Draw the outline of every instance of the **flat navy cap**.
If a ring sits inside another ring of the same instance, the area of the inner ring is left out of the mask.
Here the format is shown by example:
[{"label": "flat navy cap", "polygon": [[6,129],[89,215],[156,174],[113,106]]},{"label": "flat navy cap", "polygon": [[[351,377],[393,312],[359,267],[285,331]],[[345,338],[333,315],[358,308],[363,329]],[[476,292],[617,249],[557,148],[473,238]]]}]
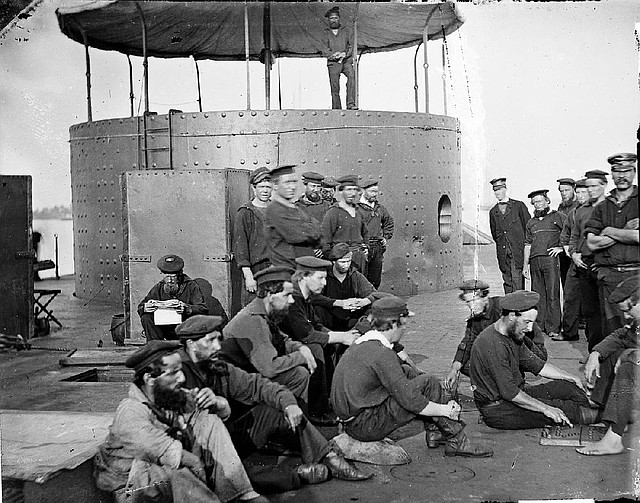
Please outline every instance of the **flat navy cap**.
[{"label": "flat navy cap", "polygon": [[374,301],[371,307],[371,314],[376,317],[387,318],[394,318],[402,316],[414,316],[415,314],[409,310],[405,301],[398,297],[392,295],[390,296],[386,296]]},{"label": "flat navy cap", "polygon": [[365,189],[366,189],[373,186],[379,185],[379,180],[374,179],[370,179],[362,182],[361,187]]},{"label": "flat navy cap", "polygon": [[268,168],[264,167],[260,167],[253,171],[250,177],[250,184],[255,185],[265,180],[270,180],[270,172]]},{"label": "flat navy cap", "polygon": [[586,182],[586,178],[582,178],[582,179],[577,180],[575,186],[577,188],[585,188],[587,187]]},{"label": "flat navy cap", "polygon": [[636,164],[632,162],[629,162],[625,163],[613,164],[611,167],[611,171],[614,172],[619,172],[635,170],[636,168]]},{"label": "flat navy cap", "polygon": [[347,175],[342,177],[337,180],[337,181],[342,189],[342,187],[350,186],[354,186],[359,187],[358,178],[356,175]]},{"label": "flat navy cap", "polygon": [[351,252],[349,246],[345,243],[338,243],[333,246],[327,258],[330,260],[338,260],[342,258],[346,255]]},{"label": "flat navy cap", "polygon": [[502,177],[498,178],[493,178],[489,183],[492,185],[494,190],[498,189],[499,188],[506,187],[506,178]]},{"label": "flat navy cap", "polygon": [[634,273],[634,275],[626,279],[617,285],[614,291],[610,294],[609,301],[613,303],[618,303],[622,302],[631,296],[640,289],[640,275]]},{"label": "flat navy cap", "polygon": [[533,191],[528,194],[528,198],[532,198],[538,195],[541,195],[546,197],[549,191],[548,189],[540,189]]},{"label": "flat navy cap", "polygon": [[570,178],[561,178],[557,180],[557,183],[561,185],[570,185],[574,187],[575,187],[576,183],[576,182],[574,179]]},{"label": "flat navy cap", "polygon": [[254,274],[254,278],[259,286],[260,285],[270,282],[279,281],[291,281],[291,277],[294,271],[292,268],[285,266],[271,266],[267,268],[262,270],[261,270]]},{"label": "flat navy cap", "polygon": [[143,369],[154,362],[160,360],[163,356],[176,352],[180,347],[180,343],[177,341],[149,340],[146,344],[136,351],[124,361],[127,368],[132,368],[137,371]]},{"label": "flat navy cap", "polygon": [[313,256],[303,256],[295,259],[297,266],[296,270],[303,271],[323,271],[328,269],[333,264],[329,261],[317,258]]},{"label": "flat navy cap", "polygon": [[220,331],[224,320],[220,316],[200,315],[196,315],[189,318],[175,328],[176,334],[181,340],[188,339],[195,340],[215,331]]},{"label": "flat navy cap", "polygon": [[596,179],[601,180],[606,182],[607,180],[608,173],[604,171],[597,169],[595,170],[591,170],[586,172],[585,174],[585,178],[588,179]]},{"label": "flat navy cap", "polygon": [[184,266],[184,262],[182,258],[178,256],[173,254],[169,254],[162,257],[158,260],[157,265],[161,272],[169,274],[174,274],[179,272],[183,270]]},{"label": "flat navy cap", "polygon": [[274,168],[270,171],[270,175],[271,179],[281,176],[295,173],[295,165],[281,165],[283,166],[278,166]]},{"label": "flat navy cap", "polygon": [[324,17],[328,18],[329,17],[333,14],[338,14],[336,15],[340,16],[339,6],[335,6],[325,12]]},{"label": "flat navy cap", "polygon": [[322,182],[322,187],[327,188],[334,188],[339,185],[338,184],[334,177],[328,176],[330,177],[325,177],[323,181]]},{"label": "flat navy cap", "polygon": [[302,177],[303,181],[309,182],[309,181],[313,182],[320,183],[324,180],[324,176],[319,173],[310,171],[302,173]]},{"label": "flat navy cap", "polygon": [[607,158],[607,162],[612,165],[623,164],[633,163],[637,162],[637,155],[633,153],[619,153],[610,156]]},{"label": "flat navy cap", "polygon": [[482,280],[476,279],[469,279],[464,281],[459,287],[460,290],[465,291],[469,291],[482,290],[489,289],[489,284]]},{"label": "flat navy cap", "polygon": [[540,296],[537,292],[522,290],[518,290],[504,296],[500,301],[500,307],[505,310],[512,311],[516,311],[520,312],[529,310],[533,308],[539,303]]}]

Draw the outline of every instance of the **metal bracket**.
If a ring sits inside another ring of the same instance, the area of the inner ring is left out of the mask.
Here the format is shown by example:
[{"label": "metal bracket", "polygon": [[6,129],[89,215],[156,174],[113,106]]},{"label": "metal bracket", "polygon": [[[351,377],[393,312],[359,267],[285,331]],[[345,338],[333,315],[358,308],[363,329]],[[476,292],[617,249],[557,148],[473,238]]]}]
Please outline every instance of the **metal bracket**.
[{"label": "metal bracket", "polygon": [[209,255],[205,254],[202,259],[206,262],[229,262],[232,260],[232,256],[230,254],[218,255]]},{"label": "metal bracket", "polygon": [[151,256],[149,255],[131,255],[124,254],[120,255],[120,261],[123,262],[143,262],[150,263],[151,261]]},{"label": "metal bracket", "polygon": [[17,251],[15,254],[15,258],[18,259],[27,259],[31,258],[35,259],[35,251],[29,250],[31,251]]}]

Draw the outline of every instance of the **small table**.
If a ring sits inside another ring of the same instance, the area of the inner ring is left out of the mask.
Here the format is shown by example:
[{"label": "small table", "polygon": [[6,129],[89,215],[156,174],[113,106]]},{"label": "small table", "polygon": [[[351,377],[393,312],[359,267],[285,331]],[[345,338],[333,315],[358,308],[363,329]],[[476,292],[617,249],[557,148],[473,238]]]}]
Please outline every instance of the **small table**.
[{"label": "small table", "polygon": [[48,307],[50,303],[54,300],[57,295],[61,293],[61,290],[57,289],[34,289],[34,315],[37,320],[40,315],[43,315],[42,318],[48,321],[52,321],[58,324],[62,328],[63,326]]}]

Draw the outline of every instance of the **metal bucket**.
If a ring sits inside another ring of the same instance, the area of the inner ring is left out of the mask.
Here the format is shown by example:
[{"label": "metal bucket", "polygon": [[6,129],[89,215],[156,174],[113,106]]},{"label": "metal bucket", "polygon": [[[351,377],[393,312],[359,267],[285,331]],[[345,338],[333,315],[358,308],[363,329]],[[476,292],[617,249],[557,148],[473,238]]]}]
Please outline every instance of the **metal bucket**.
[{"label": "metal bucket", "polygon": [[124,313],[113,315],[110,328],[111,336],[116,346],[124,346],[124,342],[126,334],[126,319]]}]

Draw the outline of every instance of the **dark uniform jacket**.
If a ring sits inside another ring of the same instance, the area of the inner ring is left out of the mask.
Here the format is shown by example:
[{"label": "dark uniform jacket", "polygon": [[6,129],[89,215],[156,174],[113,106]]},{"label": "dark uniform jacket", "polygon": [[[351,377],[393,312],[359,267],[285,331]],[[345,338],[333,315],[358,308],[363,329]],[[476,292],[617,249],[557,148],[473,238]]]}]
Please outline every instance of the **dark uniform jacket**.
[{"label": "dark uniform jacket", "polygon": [[303,209],[313,218],[319,223],[321,223],[326,213],[331,206],[330,202],[323,199],[316,203],[313,202],[307,199],[304,194],[294,203],[299,207]]},{"label": "dark uniform jacket", "polygon": [[335,276],[332,267],[327,274],[327,283],[321,294],[310,296],[311,305],[324,307],[330,311],[332,315],[339,319],[359,318],[361,314],[357,311],[353,312],[337,307],[333,307],[334,300],[340,300],[354,298],[368,298],[372,303],[375,299],[373,294],[376,290],[363,274],[358,271],[352,266],[341,283]]},{"label": "dark uniform jacket", "polygon": [[[351,44],[352,34],[350,29],[346,26],[340,26],[338,29],[337,35],[334,35],[332,30],[329,28],[324,29],[322,37],[322,56],[326,58],[330,57],[334,52],[345,52],[346,56],[343,63],[352,56],[352,49]],[[338,62],[327,60],[327,65]]]},{"label": "dark uniform jacket", "polygon": [[591,217],[594,207],[593,203],[589,202],[578,207],[573,214],[573,218],[570,222],[571,227],[570,231],[569,246],[569,254],[580,253],[582,254],[582,260],[589,259],[587,262],[593,262],[592,258],[593,252],[588,248],[584,231],[587,222]]},{"label": "dark uniform jacket", "polygon": [[232,412],[231,416],[232,421],[247,410],[247,406],[254,406],[260,404],[265,404],[283,412],[287,406],[297,404],[295,397],[287,388],[269,380],[258,374],[250,374],[238,368],[231,364],[220,361],[193,362],[183,348],[179,351],[182,361],[182,370],[185,376],[184,388],[188,389],[209,387],[216,395],[226,398],[229,402]]},{"label": "dark uniform jacket", "polygon": [[323,326],[312,305],[310,299],[305,299],[301,292],[297,283],[295,283],[293,295],[294,303],[289,306],[289,310],[285,319],[281,322],[279,326],[282,331],[289,335],[293,339],[308,344],[316,343],[324,346],[328,343],[329,337],[328,332],[330,330]]},{"label": "dark uniform jacket", "polygon": [[503,272],[507,272],[506,261],[507,254],[510,249],[516,268],[522,269],[524,260],[524,247],[525,229],[527,221],[531,218],[529,211],[523,202],[517,200],[509,199],[507,202],[506,210],[504,214],[500,211],[498,203],[491,209],[489,214],[491,233],[496,245],[497,256],[500,269]]},{"label": "dark uniform jacket", "polygon": [[188,316],[203,314],[208,314],[208,309],[204,298],[199,286],[196,282],[185,275],[183,281],[179,286],[178,292],[174,295],[170,295],[164,292],[163,286],[163,282],[159,282],[152,288],[138,306],[137,311],[141,317],[144,313],[144,304],[149,300],[159,300],[164,301],[173,299],[177,299],[183,302],[189,306],[191,312],[187,315],[183,313],[183,320]]},{"label": "dark uniform jacket", "polygon": [[[252,204],[250,203],[239,208],[235,218],[233,249],[234,257],[239,268],[248,267],[254,267],[269,262],[269,255],[266,236],[265,221],[260,211]],[[259,269],[251,270],[256,273]]]},{"label": "dark uniform jacket", "polygon": [[[618,205],[615,195],[615,188],[605,200],[595,206],[590,220],[586,223],[585,234],[592,233],[599,236],[605,227],[624,228],[627,222],[639,217],[638,198],[638,188],[634,185],[632,195],[625,201]],[[640,262],[640,247],[636,244],[626,244],[617,242],[610,247],[594,252],[595,265],[605,266],[636,265]]]},{"label": "dark uniform jacket", "polygon": [[527,222],[525,236],[525,244],[531,245],[530,259],[537,257],[549,257],[548,249],[552,247],[556,247],[560,245],[560,236],[565,222],[567,218],[564,214],[557,211],[552,210],[541,218],[537,217],[533,217]]},{"label": "dark uniform jacket", "polygon": [[295,258],[314,255],[314,249],[321,249],[321,231],[319,222],[311,217],[306,211],[297,206],[288,206],[275,199],[267,208],[266,215],[267,236],[271,261],[272,265],[296,267]]},{"label": "dark uniform jacket", "polygon": [[384,238],[388,240],[393,237],[394,229],[394,221],[388,211],[384,206],[377,202],[373,206],[360,202],[357,205],[357,209],[360,213],[367,228],[370,240],[380,240]]},{"label": "dark uniform jacket", "polygon": [[351,247],[355,247],[359,245],[367,245],[369,237],[368,230],[365,224],[361,213],[356,209],[354,218],[336,203],[327,211],[322,222],[322,230],[324,242],[323,250],[326,256],[335,244],[340,243],[345,243]]},{"label": "dark uniform jacket", "polygon": [[621,327],[613,332],[594,347],[592,350],[599,353],[601,359],[604,359],[618,351],[629,349],[635,349],[639,347],[640,337],[640,328],[636,328],[630,329],[625,327]]}]

